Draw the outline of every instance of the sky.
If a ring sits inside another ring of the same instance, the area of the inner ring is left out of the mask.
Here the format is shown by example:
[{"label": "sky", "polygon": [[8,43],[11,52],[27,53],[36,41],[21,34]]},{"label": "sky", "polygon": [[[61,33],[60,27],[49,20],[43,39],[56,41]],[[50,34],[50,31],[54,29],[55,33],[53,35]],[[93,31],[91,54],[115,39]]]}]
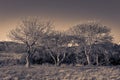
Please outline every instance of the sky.
[{"label": "sky", "polygon": [[114,42],[118,43],[119,41],[120,43],[120,31],[119,33],[120,27],[120,0],[0,0],[0,41],[6,40],[10,40],[9,39],[7,36],[10,30],[11,30],[18,26],[20,22],[21,18],[28,16],[39,16],[41,20],[49,20],[53,22],[57,30],[65,30],[77,24],[78,24],[90,21],[96,21],[111,28],[111,34],[114,38]]}]

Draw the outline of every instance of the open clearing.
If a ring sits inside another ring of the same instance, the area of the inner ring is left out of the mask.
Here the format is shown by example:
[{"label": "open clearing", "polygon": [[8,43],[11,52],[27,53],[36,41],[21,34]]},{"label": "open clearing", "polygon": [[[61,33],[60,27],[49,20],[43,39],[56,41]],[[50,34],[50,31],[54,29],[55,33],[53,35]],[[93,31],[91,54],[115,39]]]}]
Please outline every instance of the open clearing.
[{"label": "open clearing", "polygon": [[15,65],[17,66],[5,66],[0,68],[0,80],[120,80],[120,66],[111,67],[107,66],[98,67],[92,66],[94,67],[82,66],[78,67],[70,66],[64,66],[58,67],[47,65],[49,66],[43,65],[34,65],[30,68],[24,68],[26,67],[19,65]]}]

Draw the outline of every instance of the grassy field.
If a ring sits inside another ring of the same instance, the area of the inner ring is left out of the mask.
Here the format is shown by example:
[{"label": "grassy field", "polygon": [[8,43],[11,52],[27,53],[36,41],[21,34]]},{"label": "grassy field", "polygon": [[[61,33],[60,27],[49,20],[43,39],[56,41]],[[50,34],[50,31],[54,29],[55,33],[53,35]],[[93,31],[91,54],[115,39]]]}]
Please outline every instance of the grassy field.
[{"label": "grassy field", "polygon": [[52,66],[38,65],[34,65],[30,68],[24,68],[26,67],[19,65],[15,65],[17,66],[8,66],[4,67],[6,66],[0,68],[0,80],[120,80],[120,66],[114,67],[109,67],[105,66],[99,67],[92,67],[84,66],[86,67],[80,66],[82,67],[65,66],[58,67]]},{"label": "grassy field", "polygon": [[[48,64],[38,65],[33,65],[29,68],[23,67],[25,66],[18,64],[14,64],[18,62],[13,62],[17,59],[21,59],[19,58],[23,55],[19,54],[11,53],[0,53],[0,80],[120,80],[120,66],[91,66],[92,67],[86,66],[79,66],[63,65],[59,66],[61,67],[56,67],[52,65]],[[8,64],[9,62],[9,66]]]}]

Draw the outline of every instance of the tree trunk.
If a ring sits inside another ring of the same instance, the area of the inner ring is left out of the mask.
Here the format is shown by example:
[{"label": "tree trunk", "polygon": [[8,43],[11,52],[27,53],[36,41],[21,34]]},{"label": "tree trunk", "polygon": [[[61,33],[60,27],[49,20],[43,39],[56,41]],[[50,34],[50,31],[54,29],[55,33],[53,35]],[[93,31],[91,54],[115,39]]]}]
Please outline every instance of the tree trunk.
[{"label": "tree trunk", "polygon": [[96,64],[98,67],[99,63],[98,58],[99,58],[97,54],[96,57]]},{"label": "tree trunk", "polygon": [[50,54],[50,55],[54,61],[55,66],[57,63],[57,61],[51,51]]},{"label": "tree trunk", "polygon": [[88,65],[91,65],[91,63],[89,55],[86,55]]},{"label": "tree trunk", "polygon": [[88,51],[86,46],[84,47],[85,49],[85,53],[87,61],[87,64],[90,65],[91,65],[91,62],[89,54],[90,54],[90,48],[88,53]]},{"label": "tree trunk", "polygon": [[54,65],[56,66],[60,66],[60,63],[58,62]]},{"label": "tree trunk", "polygon": [[57,61],[56,66],[60,66],[60,61],[59,56],[61,55],[57,55],[57,59],[56,63]]},{"label": "tree trunk", "polygon": [[28,69],[30,66],[30,56],[29,53],[26,57],[26,65],[25,65]]},{"label": "tree trunk", "polygon": [[105,57],[106,65],[109,65],[110,61],[109,63],[109,54],[107,50],[105,50],[105,54],[106,52]]}]

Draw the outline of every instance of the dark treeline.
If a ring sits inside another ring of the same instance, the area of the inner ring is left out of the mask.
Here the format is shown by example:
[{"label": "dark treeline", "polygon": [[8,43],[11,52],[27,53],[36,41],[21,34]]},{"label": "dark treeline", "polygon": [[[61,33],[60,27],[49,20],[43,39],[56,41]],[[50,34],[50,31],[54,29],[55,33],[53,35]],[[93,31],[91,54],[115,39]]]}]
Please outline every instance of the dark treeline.
[{"label": "dark treeline", "polygon": [[[79,24],[72,27],[69,30],[62,32],[54,30],[53,25],[52,26],[51,22],[40,22],[38,18],[33,18],[29,17],[31,18],[25,18],[17,28],[10,31],[9,37],[13,40],[18,42],[24,44],[24,48],[19,46],[19,48],[18,52],[24,51],[28,54],[26,56],[21,59],[23,59],[25,58],[26,67],[30,67],[30,63],[37,64],[50,63],[55,65],[58,66],[59,66],[64,63],[65,64],[70,64],[77,65],[75,64],[90,65],[119,65],[120,63],[120,46],[112,42],[112,37],[110,34],[111,29],[106,26],[103,25],[95,22]],[[7,50],[8,47],[5,43],[4,45],[6,50]],[[15,48],[16,44],[14,47]],[[15,49],[16,50],[18,47]]]},{"label": "dark treeline", "polygon": [[[91,61],[93,65],[120,65],[120,53],[119,55],[120,50],[120,46],[116,44],[110,43],[106,43],[102,44],[92,45],[92,49],[90,59],[91,57]],[[67,64],[71,65],[71,64],[73,65],[78,64],[82,65],[86,65],[88,64],[87,61],[86,57],[84,53],[84,50],[82,49],[78,46],[74,47],[63,48],[60,50],[67,51],[65,52],[66,56],[65,59],[60,63],[63,64]],[[39,51],[34,54],[33,55],[31,60],[33,64],[37,64],[35,63],[40,64],[49,63],[54,64],[54,62],[50,55],[49,56],[49,52],[43,47],[42,46],[40,50],[39,48]],[[96,60],[96,56],[98,53],[98,63]],[[102,49],[98,49],[98,47],[102,47]],[[63,54],[61,54],[60,58],[62,58]],[[57,56],[55,52],[54,55],[55,56]],[[105,52],[107,51],[108,53]]]},{"label": "dark treeline", "polygon": [[[91,60],[93,65],[120,65],[120,45],[115,44],[113,43],[109,43],[108,41],[108,43],[93,45],[92,46],[93,49],[92,50]],[[79,46],[75,46],[71,47],[68,47],[67,50],[65,59],[60,63],[62,64],[73,65],[78,64],[83,65],[87,65],[87,62],[86,57],[84,53],[84,49],[83,51]],[[49,54],[49,53],[44,46],[39,47],[37,50],[36,48],[36,52],[31,56],[31,60],[30,60],[32,64],[46,64],[46,63],[54,65],[54,61],[53,60]],[[19,43],[9,42],[0,42],[0,52],[15,53],[24,53],[26,52],[25,48],[25,45]],[[21,56],[20,64],[24,64],[26,63],[25,58],[26,54],[23,54],[22,58]],[[98,55],[98,56],[99,60],[98,58],[98,63],[96,63],[96,51]],[[107,55],[104,49],[105,49],[110,53],[108,54]],[[98,47],[102,47],[101,51],[99,48],[98,50]],[[63,50],[66,50],[64,47]],[[55,53],[54,56],[56,56]],[[107,60],[108,58],[108,62]],[[103,52],[102,50],[103,49]]]}]

